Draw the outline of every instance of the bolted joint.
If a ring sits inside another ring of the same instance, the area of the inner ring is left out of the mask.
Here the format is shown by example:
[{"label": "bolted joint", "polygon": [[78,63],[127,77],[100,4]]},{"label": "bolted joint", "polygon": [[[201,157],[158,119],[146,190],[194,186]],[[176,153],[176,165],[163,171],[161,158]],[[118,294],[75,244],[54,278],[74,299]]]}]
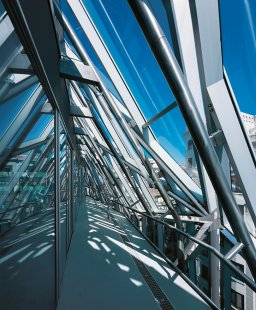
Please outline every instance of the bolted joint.
[{"label": "bolted joint", "polygon": [[218,146],[223,145],[226,141],[224,134],[222,130],[219,130],[217,131],[211,135],[210,134],[210,138],[212,142],[215,147]]}]

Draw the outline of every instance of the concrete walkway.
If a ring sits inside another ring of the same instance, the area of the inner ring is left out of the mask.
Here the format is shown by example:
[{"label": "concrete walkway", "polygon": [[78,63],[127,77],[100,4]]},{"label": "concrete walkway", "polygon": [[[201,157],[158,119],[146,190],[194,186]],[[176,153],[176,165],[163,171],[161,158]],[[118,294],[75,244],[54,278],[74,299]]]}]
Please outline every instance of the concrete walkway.
[{"label": "concrete walkway", "polygon": [[74,234],[71,243],[61,290],[61,294],[58,306],[58,310],[82,309],[99,310],[163,309],[210,309],[185,281],[177,275],[133,226],[119,212],[111,211],[113,219],[107,217],[106,208],[98,206],[90,199],[86,205],[80,208]]}]

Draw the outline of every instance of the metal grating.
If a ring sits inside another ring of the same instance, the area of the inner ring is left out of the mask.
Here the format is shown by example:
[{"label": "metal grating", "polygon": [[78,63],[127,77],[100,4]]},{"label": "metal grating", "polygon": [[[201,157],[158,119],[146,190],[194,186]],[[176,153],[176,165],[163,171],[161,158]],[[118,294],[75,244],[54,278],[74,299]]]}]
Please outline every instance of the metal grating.
[{"label": "metal grating", "polygon": [[[158,303],[163,310],[174,310],[174,308],[167,297],[161,289],[158,284],[145,265],[140,259],[135,257],[133,255],[131,256],[145,281],[149,287],[155,298]],[[129,240],[127,236],[122,234],[120,234],[121,237],[124,243],[125,244],[131,248],[136,252],[136,251],[132,245],[131,245]],[[110,216],[115,226],[116,226],[121,230],[122,230],[118,223],[112,214],[110,214]]]}]

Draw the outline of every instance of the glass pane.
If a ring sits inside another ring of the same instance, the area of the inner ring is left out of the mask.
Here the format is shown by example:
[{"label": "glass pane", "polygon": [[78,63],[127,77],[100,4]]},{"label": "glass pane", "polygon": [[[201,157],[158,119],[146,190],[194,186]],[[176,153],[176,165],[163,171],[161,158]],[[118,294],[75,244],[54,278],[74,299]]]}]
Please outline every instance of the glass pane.
[{"label": "glass pane", "polygon": [[[0,1],[0,27],[1,39],[0,46],[1,56],[0,119],[0,291],[1,309],[12,310],[16,309],[23,310],[31,309],[44,310],[55,310],[55,240],[54,167],[54,123],[44,122],[45,116],[41,116],[41,110],[46,98],[41,86],[34,81],[38,80],[33,77],[30,82],[24,80],[27,75],[12,73],[11,75],[5,64],[12,61],[17,56],[23,56],[24,52],[18,43],[18,38],[12,29],[10,24],[6,27],[8,16],[1,20],[1,15],[3,8]],[[38,137],[46,127],[45,134],[39,142],[30,140]],[[47,115],[47,119],[52,119],[54,115]],[[30,138],[25,140],[26,136]]]},{"label": "glass pane", "polygon": [[47,126],[53,118],[53,116],[52,115],[48,115],[44,114],[40,116],[39,119],[33,127],[29,134],[27,136],[24,141],[27,141],[35,139],[41,136],[41,135]]},{"label": "glass pane", "polygon": [[73,179],[74,177],[73,186],[74,184],[73,189],[74,204],[73,209],[73,226],[76,218],[76,217],[79,205],[79,188],[80,190],[79,181],[79,169],[78,162],[76,156],[74,156],[74,166]]},{"label": "glass pane", "polygon": [[109,50],[112,56],[117,64],[133,94],[140,106],[146,118],[150,118],[174,101],[174,98],[142,32],[127,1],[121,0],[117,2],[111,1],[98,1],[84,0],[87,9],[92,17],[94,22]]},{"label": "glass pane", "polygon": [[59,263],[60,265],[60,281],[62,281],[63,276],[65,268],[67,251],[67,222],[67,218],[68,196],[68,187],[67,154],[67,136],[63,125],[60,121],[60,259]]},{"label": "glass pane", "polygon": [[221,30],[222,40],[224,65],[227,71],[230,81],[238,102],[241,111],[246,113],[255,115],[256,113],[255,99],[256,95],[256,75],[255,77],[256,66],[256,2],[239,0],[235,1],[221,0],[220,3]]},{"label": "glass pane", "polygon": [[[145,38],[127,2],[122,0],[117,3],[110,1],[97,1],[83,0],[88,11],[108,48],[118,67],[125,79],[147,120],[151,118],[175,101],[174,97],[158,64],[155,59]],[[166,114],[159,120],[153,123],[151,127],[159,142],[193,179],[199,185],[199,181],[195,159],[192,168],[186,155],[186,138],[183,136],[187,130],[181,114],[177,108],[171,113]],[[63,7],[77,32],[77,34],[82,41],[86,50],[90,55],[93,61],[96,61],[96,66],[102,66],[87,40],[81,28],[64,0]],[[155,14],[166,14],[163,5]],[[125,12],[125,20],[120,16],[120,11]],[[165,32],[167,30],[167,18],[164,23]]]},{"label": "glass pane", "polygon": [[26,101],[35,89],[35,85],[27,90],[7,101],[3,102],[1,102],[1,97],[0,100],[1,104],[0,105],[0,115],[4,116],[5,117],[1,117],[0,136],[1,137],[16,116],[20,111],[24,105]]},{"label": "glass pane", "polygon": [[1,304],[7,309],[54,309],[55,303],[55,233],[54,224],[55,220],[54,201],[54,155],[53,132],[53,123],[50,132],[45,141],[45,148],[40,148],[32,145],[30,151],[11,156],[8,161],[0,172],[0,246],[1,250],[0,255],[0,292]]},{"label": "glass pane", "polygon": [[156,121],[152,123],[151,127],[156,137],[160,144],[172,157],[186,172],[196,183],[200,186],[196,160],[195,150],[191,136],[187,128],[183,118],[179,109],[175,108],[160,118]]},{"label": "glass pane", "polygon": [[70,244],[71,238],[73,231],[73,205],[71,191],[73,191],[73,190],[71,186],[71,177],[72,179],[71,172],[71,150],[69,144],[67,144],[67,196],[68,194],[67,201],[67,214],[68,222],[67,241],[67,251],[68,249]]}]

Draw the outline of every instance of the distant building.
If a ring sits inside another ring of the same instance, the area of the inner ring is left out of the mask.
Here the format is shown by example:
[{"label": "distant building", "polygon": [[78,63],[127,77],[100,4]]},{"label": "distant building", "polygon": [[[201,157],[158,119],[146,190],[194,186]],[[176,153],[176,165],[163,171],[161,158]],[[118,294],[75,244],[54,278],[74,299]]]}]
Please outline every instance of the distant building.
[{"label": "distant building", "polygon": [[181,166],[186,172],[195,182],[196,184],[200,186],[200,184],[197,166],[194,149],[193,142],[190,134],[187,130],[183,136],[185,140],[186,144],[186,161],[184,165],[181,165]]},{"label": "distant building", "polygon": [[256,115],[247,114],[242,112],[241,113],[241,117],[243,121],[244,126],[249,137],[253,147],[254,153],[256,156]]},{"label": "distant building", "polygon": [[[185,140],[186,146],[186,160],[185,164],[181,166],[194,181],[199,185],[200,185],[198,173],[196,160],[193,143],[189,131],[186,131],[183,136]],[[241,112],[241,118],[243,122],[245,130],[249,138],[253,148],[255,156],[256,156],[256,115],[253,115]],[[236,177],[232,173],[231,171],[232,186],[233,186],[232,190],[237,192],[241,191],[239,187],[236,183]]]},{"label": "distant building", "polygon": [[[227,295],[231,293],[231,309],[252,309],[256,295],[253,291],[244,285],[244,283],[233,274],[226,271],[222,276],[222,284]],[[244,217],[245,222],[250,232],[255,236],[256,234],[255,228],[247,207],[235,174],[231,167],[230,171],[231,183],[233,193],[238,206]],[[189,131],[186,131],[183,136],[186,142],[186,162],[182,167],[193,180],[199,185],[199,180],[196,160],[193,143]],[[210,291],[208,277],[209,271],[208,269],[209,265],[208,256],[202,250],[202,253],[195,253],[198,257],[196,264],[196,281],[199,287],[203,290],[210,296]],[[243,122],[245,130],[252,144],[255,156],[256,154],[256,115],[253,115],[241,112],[241,118]],[[235,244],[237,242],[232,235],[226,229],[222,229],[220,238],[221,240],[221,251],[226,254]],[[238,268],[249,276],[251,276],[249,269],[241,255],[238,254],[231,260]],[[227,286],[227,283],[231,284],[231,286]],[[222,307],[228,306],[223,304]]]},{"label": "distant building", "polygon": [[[159,192],[156,188],[151,188],[149,189],[152,196],[153,197],[156,204],[159,209],[165,209],[167,208],[165,203],[162,197]],[[158,166],[153,158],[149,158],[149,160],[155,172],[158,176],[158,177],[160,176],[159,174],[160,170]]]}]

